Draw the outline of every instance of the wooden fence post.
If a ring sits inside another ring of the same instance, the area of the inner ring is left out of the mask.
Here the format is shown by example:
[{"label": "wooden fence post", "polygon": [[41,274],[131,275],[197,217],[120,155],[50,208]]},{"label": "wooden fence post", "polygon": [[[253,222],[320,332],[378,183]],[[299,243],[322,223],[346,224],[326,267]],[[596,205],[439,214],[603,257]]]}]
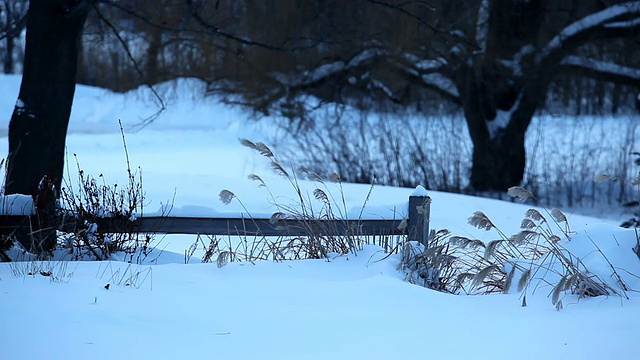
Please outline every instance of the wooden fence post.
[{"label": "wooden fence post", "polygon": [[418,241],[427,247],[429,232],[430,205],[431,199],[427,194],[426,190],[422,186],[418,186],[409,198],[409,207],[408,211],[409,215],[408,222],[408,230],[409,228],[408,237],[409,241]]}]

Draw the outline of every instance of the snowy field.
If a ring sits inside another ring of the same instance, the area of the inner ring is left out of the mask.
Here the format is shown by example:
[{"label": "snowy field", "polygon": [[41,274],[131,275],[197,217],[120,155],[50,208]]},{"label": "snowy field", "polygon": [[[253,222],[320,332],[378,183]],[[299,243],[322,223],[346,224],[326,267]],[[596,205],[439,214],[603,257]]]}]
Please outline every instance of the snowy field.
[{"label": "snowy field", "polygon": [[[537,274],[536,286],[527,292],[527,307],[521,307],[522,295],[516,292],[480,296],[448,295],[404,282],[405,274],[397,269],[399,255],[388,256],[372,245],[354,255],[332,257],[331,261],[315,260],[284,262],[231,263],[221,268],[192,259],[184,265],[184,252],[194,240],[193,235],[158,237],[156,263],[135,265],[117,261],[91,262],[26,262],[0,265],[0,304],[5,310],[0,326],[1,359],[190,359],[391,359],[414,358],[481,359],[584,359],[633,358],[636,351],[636,329],[640,320],[640,296],[634,291],[620,291],[624,296],[581,298],[566,292],[563,296],[564,309],[557,312],[549,297],[553,286],[545,283],[546,274]],[[181,80],[164,90],[169,108],[153,123],[139,131],[135,125],[158,110],[151,97],[144,90],[123,95],[85,86],[78,86],[67,140],[69,179],[77,177],[74,153],[86,174],[103,175],[108,183],[126,182],[126,165],[118,119],[123,122],[131,164],[142,169],[146,195],[145,214],[157,213],[171,204],[173,215],[216,216],[249,212],[251,216],[268,216],[278,209],[275,204],[295,203],[293,187],[272,171],[264,158],[239,144],[239,137],[264,142],[283,136],[267,122],[253,122],[245,112],[218,104],[214,99],[202,98],[196,81]],[[621,219],[585,217],[566,210],[574,236],[566,245],[588,268],[614,288],[619,289],[612,267],[630,288],[640,290],[640,261],[631,250],[637,239],[634,231],[617,228]],[[516,233],[528,207],[520,204],[431,191],[431,227],[448,229],[454,234],[489,241],[499,238],[497,232],[479,230],[466,223],[474,211],[483,211],[507,236]],[[369,186],[344,184],[345,204],[341,210],[348,215],[363,213],[372,219],[406,216],[407,199],[414,189],[375,186],[368,201]],[[0,128],[6,129],[21,81],[18,75],[0,77]],[[217,197],[222,189],[232,190],[242,202],[223,205]],[[272,194],[246,177],[253,173],[262,176]],[[301,181],[301,187],[310,193],[317,184]],[[340,197],[339,185],[327,184]],[[5,129],[0,146],[7,148]],[[40,276],[39,271],[51,272],[51,276]]]}]

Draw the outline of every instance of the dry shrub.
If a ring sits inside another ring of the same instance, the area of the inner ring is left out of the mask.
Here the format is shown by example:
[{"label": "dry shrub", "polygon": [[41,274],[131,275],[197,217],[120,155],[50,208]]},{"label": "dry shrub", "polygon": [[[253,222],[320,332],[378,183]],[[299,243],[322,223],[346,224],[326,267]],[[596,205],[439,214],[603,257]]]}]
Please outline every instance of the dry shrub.
[{"label": "dry shrub", "polygon": [[471,165],[471,145],[464,119],[455,115],[435,115],[425,119],[408,111],[395,113],[389,112],[358,111],[345,105],[327,105],[306,115],[309,119],[300,124],[281,123],[291,135],[291,143],[278,143],[285,161],[326,177],[329,168],[338,173],[345,182],[368,183],[375,182],[379,184],[406,187],[413,187],[418,183],[429,189],[461,193],[467,188]]},{"label": "dry shrub", "polygon": [[119,186],[116,182],[112,185],[107,184],[103,176],[99,174],[98,179],[85,173],[78,164],[78,189],[74,188],[68,180],[61,192],[61,212],[78,225],[73,233],[61,234],[59,246],[65,249],[77,259],[90,255],[97,260],[107,259],[112,253],[123,252],[129,256],[128,261],[140,260],[140,257],[148,254],[153,236],[149,234],[139,234],[132,228],[123,228],[117,233],[105,233],[98,231],[98,223],[107,218],[118,220],[134,220],[136,215],[142,212],[143,208],[144,195],[142,187],[142,176],[139,168],[135,173],[128,169],[128,183],[124,186]]},{"label": "dry shrub", "polygon": [[[483,212],[477,211],[468,219],[469,224],[486,231],[494,231],[498,235],[497,239],[487,242],[460,236],[451,236],[447,230],[432,233],[426,246],[410,242],[403,244],[402,261],[399,268],[405,272],[407,280],[435,290],[457,294],[461,293],[472,294],[507,293],[516,287],[518,292],[522,292],[522,304],[526,306],[528,292],[544,286],[551,286],[550,296],[552,303],[558,310],[563,307],[562,299],[567,292],[580,298],[615,294],[623,297],[628,288],[622,281],[615,268],[610,264],[619,287],[612,286],[595,274],[590,272],[582,261],[563,246],[563,241],[570,241],[570,228],[566,216],[558,209],[540,211],[535,209],[529,209],[521,223],[521,231],[511,236],[506,236]],[[535,196],[524,188],[514,187],[509,190],[509,195],[524,201]],[[606,259],[605,255],[598,249],[597,251]]]},{"label": "dry shrub", "polygon": [[[330,174],[328,180],[305,168],[294,171],[281,165],[271,149],[263,143],[242,139],[240,143],[265,157],[274,171],[288,181],[295,194],[294,200],[289,204],[282,203],[270,190],[265,182],[259,175],[253,174],[249,175],[249,179],[255,181],[269,193],[271,203],[278,207],[269,220],[274,228],[286,228],[305,235],[270,237],[261,236],[247,237],[240,232],[223,237],[216,236],[198,237],[196,241],[185,254],[185,262],[199,249],[204,252],[202,262],[215,262],[219,267],[231,261],[247,261],[266,260],[277,261],[307,259],[323,259],[330,260],[334,257],[350,253],[355,254],[365,245],[375,243],[390,251],[397,248],[398,237],[394,238],[387,236],[365,236],[361,234],[359,223],[361,217],[355,221],[347,221],[346,201],[341,177],[336,173]],[[235,200],[239,202],[249,216],[246,221],[256,221],[251,218],[250,213],[238,197],[231,190],[223,189],[218,196],[225,205]],[[316,186],[309,194],[300,183],[299,177],[313,182]],[[362,207],[364,208],[373,189],[372,185]],[[340,193],[336,196],[329,185]]]},{"label": "dry shrub", "polygon": [[[97,179],[83,171],[74,153],[78,174],[76,190],[71,179],[66,179],[61,192],[61,213],[76,224],[76,229],[71,233],[60,234],[58,243],[60,247],[66,250],[77,259],[81,259],[87,256],[100,260],[108,259],[113,253],[125,253],[127,261],[139,263],[146,258],[152,249],[153,234],[140,233],[135,230],[132,222],[138,214],[142,214],[144,209],[144,195],[141,169],[132,170],[131,168],[123,130],[121,125],[121,130],[126,158],[127,183],[123,187],[115,183],[111,185],[107,184],[101,173]],[[126,225],[116,233],[106,233],[99,231],[98,224],[106,219],[112,219]]]},{"label": "dry shrub", "polygon": [[[269,147],[260,142],[252,142],[243,138],[241,144],[257,152],[266,158],[274,171],[288,181],[295,193],[295,199],[293,204],[281,204],[270,192],[272,203],[276,205],[278,210],[271,217],[270,221],[273,226],[278,227],[286,220],[288,226],[302,229],[305,235],[272,242],[270,248],[277,244],[283,246],[276,246],[277,252],[288,257],[313,259],[328,258],[330,254],[345,254],[350,252],[355,253],[360,250],[365,240],[359,232],[357,225],[350,225],[346,221],[347,208],[342,185],[342,178],[336,173],[330,174],[328,181],[338,186],[340,194],[338,198],[334,197],[326,182],[320,175],[305,168],[299,169],[299,174],[317,185],[310,196],[304,192],[295,171],[288,171],[283,167]],[[251,174],[250,179],[259,182],[261,187],[269,188],[259,175]],[[345,220],[342,227],[337,225],[340,220]],[[320,222],[316,220],[333,220]]]}]

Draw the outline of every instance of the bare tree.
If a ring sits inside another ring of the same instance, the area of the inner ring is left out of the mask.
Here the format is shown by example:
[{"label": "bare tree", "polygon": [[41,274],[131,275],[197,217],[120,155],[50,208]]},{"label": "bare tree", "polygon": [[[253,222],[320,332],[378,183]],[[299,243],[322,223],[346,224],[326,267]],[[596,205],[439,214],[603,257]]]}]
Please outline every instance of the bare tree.
[{"label": "bare tree", "polygon": [[583,46],[597,40],[637,36],[640,28],[640,2],[634,1],[608,6],[578,6],[569,13],[576,17],[566,16],[566,20],[554,19],[560,12],[557,3],[549,1],[495,1],[483,0],[478,8],[475,32],[464,34],[468,39],[473,33],[479,49],[453,48],[448,51],[447,63],[442,72],[453,84],[459,95],[474,146],[471,184],[477,190],[503,190],[522,181],[525,168],[525,154],[524,139],[526,131],[536,110],[544,103],[548,89],[555,76],[562,72],[580,71],[584,74],[598,77],[613,82],[622,82],[640,87],[640,69],[599,61],[582,56],[579,50]]},{"label": "bare tree", "polygon": [[27,14],[27,28],[24,70],[18,99],[10,121],[9,130],[9,151],[5,190],[5,194],[24,194],[33,196],[40,220],[31,234],[27,234],[28,229],[24,229],[17,237],[24,247],[36,252],[51,249],[55,243],[55,228],[52,227],[55,216],[57,194],[62,180],[66,134],[75,88],[75,77],[78,53],[78,43],[86,17],[94,1],[62,0],[31,0]]},{"label": "bare tree", "polygon": [[[474,148],[470,183],[475,190],[503,190],[522,181],[525,168],[525,134],[535,112],[544,104],[549,86],[558,74],[580,72],[580,76],[589,75],[605,80],[640,87],[640,70],[606,61],[599,61],[585,56],[580,49],[599,40],[637,37],[640,26],[640,2],[634,1],[611,5],[594,2],[574,1],[561,3],[549,1],[481,0],[470,6],[465,1],[466,11],[442,2],[443,19],[447,19],[442,26],[453,34],[459,34],[464,41],[449,47],[439,47],[442,56],[437,64],[427,69],[407,65],[407,71],[421,77],[425,84],[448,92],[450,96],[458,99],[463,109]],[[465,23],[456,23],[455,13],[468,17]]]},{"label": "bare tree", "polygon": [[[273,69],[264,72],[268,80],[254,93],[243,91],[246,102],[262,108],[283,106],[302,93],[312,94],[329,101],[347,101],[355,94],[377,99],[385,98],[399,104],[405,104],[423,96],[414,89],[422,89],[460,106],[464,113],[474,147],[470,184],[477,191],[502,190],[522,182],[525,169],[525,134],[535,112],[544,105],[550,85],[560,75],[584,76],[639,88],[640,72],[635,63],[615,63],[617,47],[595,46],[603,42],[629,43],[637,48],[640,25],[640,1],[609,1],[497,0],[408,2],[398,1],[364,0],[360,5],[366,4],[381,11],[374,24],[370,23],[369,36],[348,42],[350,48],[333,56],[321,56],[303,66]],[[595,47],[603,49],[596,59],[588,49]],[[406,32],[407,26],[397,22],[415,24],[410,33]],[[354,22],[361,19],[356,16],[352,16]]]},{"label": "bare tree", "polygon": [[26,22],[27,0],[4,0],[0,2],[0,40],[4,39],[5,45],[3,51],[3,73],[10,74],[14,72],[14,59],[16,47],[15,44],[16,40],[20,35],[25,26]]}]

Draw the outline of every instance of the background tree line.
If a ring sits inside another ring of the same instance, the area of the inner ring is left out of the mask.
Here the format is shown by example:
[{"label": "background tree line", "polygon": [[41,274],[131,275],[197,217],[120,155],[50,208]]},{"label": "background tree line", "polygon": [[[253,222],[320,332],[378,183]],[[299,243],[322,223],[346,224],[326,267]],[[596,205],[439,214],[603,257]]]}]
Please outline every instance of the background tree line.
[{"label": "background tree line", "polygon": [[[99,0],[86,20],[79,53],[77,82],[122,91],[179,77],[196,77],[206,81],[210,92],[220,94],[229,102],[240,103],[264,114],[280,114],[294,121],[309,121],[307,96],[312,95],[323,103],[349,104],[363,110],[389,111],[409,110],[423,116],[444,111],[463,111],[474,146],[471,185],[474,190],[500,190],[522,182],[525,164],[524,135],[534,113],[543,109],[558,114],[634,113],[637,109],[640,77],[636,64],[640,63],[639,1],[585,0],[541,0],[405,1],[278,0],[156,1]],[[19,72],[22,59],[20,43],[28,1],[4,1],[1,5],[2,48],[5,72]]]},{"label": "background tree line", "polygon": [[[404,17],[397,9],[377,6],[375,1],[223,0],[201,3],[200,7],[209,12],[207,20],[232,33],[276,46],[292,47],[307,37],[306,46],[316,41],[323,44],[303,51],[276,51],[215,38],[199,26],[181,0],[139,1],[124,0],[100,5],[104,16],[112,25],[106,24],[98,13],[91,13],[85,26],[77,83],[103,87],[122,92],[146,83],[153,84],[179,77],[198,77],[218,87],[225,81],[225,91],[241,94],[251,100],[273,86],[272,73],[288,74],[300,69],[309,69],[332,58],[348,59],[358,49],[382,42],[397,52],[416,53],[427,50],[436,53],[434,42],[445,43],[457,40],[432,31],[440,23],[448,21],[464,27],[475,27],[474,14],[482,1],[417,2],[401,9],[413,15]],[[589,77],[576,73],[558,74],[553,81],[545,107],[555,112],[585,114],[635,111],[637,90],[626,85]],[[2,0],[0,4],[0,50],[4,73],[20,73],[24,55],[23,46],[27,0]],[[441,101],[436,92],[424,91],[405,76],[380,61],[367,65],[394,93],[393,101],[413,106],[420,111],[429,111],[432,101]],[[640,62],[639,36],[633,32],[627,37],[614,40],[596,40],[580,49],[581,54],[622,64],[635,64]],[[552,32],[569,20],[611,4],[616,1],[589,0],[553,2],[544,21],[530,25]],[[327,100],[349,97],[357,101],[358,94],[340,91],[341,84],[335,83],[313,91]],[[494,1],[491,5],[504,7],[514,16],[525,10],[509,9],[509,4],[528,3],[521,1]],[[137,63],[133,63],[122,47],[124,41]],[[517,41],[508,35],[503,44],[505,48]],[[250,101],[256,107],[261,108],[267,105],[258,101]],[[532,14],[520,14],[527,18],[535,20]]]}]

